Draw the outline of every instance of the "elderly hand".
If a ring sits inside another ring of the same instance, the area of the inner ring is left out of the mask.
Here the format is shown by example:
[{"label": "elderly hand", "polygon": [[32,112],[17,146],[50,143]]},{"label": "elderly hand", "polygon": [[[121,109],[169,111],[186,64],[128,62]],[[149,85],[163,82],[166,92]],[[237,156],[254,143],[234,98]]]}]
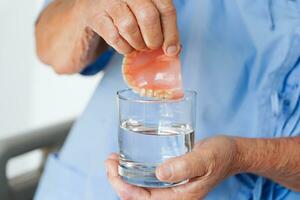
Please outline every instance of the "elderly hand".
[{"label": "elderly hand", "polygon": [[122,200],[128,200],[196,200],[204,198],[211,189],[224,179],[232,174],[236,173],[235,161],[237,153],[237,149],[234,139],[224,136],[214,137],[200,142],[196,144],[192,152],[185,155],[168,160],[156,169],[156,174],[159,179],[166,182],[178,182],[184,180],[189,179],[189,182],[183,185],[164,189],[146,189],[130,185],[123,181],[118,174],[118,157],[116,154],[112,154],[107,160],[105,164],[107,169],[108,179]]},{"label": "elderly hand", "polygon": [[98,34],[110,45],[122,54],[127,54],[134,50],[155,49],[162,46],[166,54],[171,56],[177,54],[180,48],[179,41],[179,36],[177,28],[176,15],[176,11],[174,6],[172,0],[93,0],[79,0],[76,5],[79,5],[79,9],[74,9],[81,12],[82,20],[85,26],[89,27]]}]

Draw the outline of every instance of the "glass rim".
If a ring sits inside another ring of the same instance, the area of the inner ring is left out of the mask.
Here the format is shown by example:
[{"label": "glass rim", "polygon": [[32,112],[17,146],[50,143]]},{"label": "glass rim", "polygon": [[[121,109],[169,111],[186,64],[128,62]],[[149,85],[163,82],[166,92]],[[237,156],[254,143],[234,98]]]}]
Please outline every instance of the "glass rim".
[{"label": "glass rim", "polygon": [[172,103],[181,102],[185,100],[187,99],[185,98],[192,96],[192,97],[196,97],[197,96],[197,92],[193,90],[184,90],[184,94],[190,94],[187,96],[188,95],[184,95],[184,97],[179,99],[154,99],[156,98],[150,99],[143,99],[129,98],[122,95],[125,91],[126,92],[130,91],[136,94],[136,93],[133,89],[127,88],[128,89],[124,89],[117,91],[117,98],[118,100],[122,100],[139,103]]}]

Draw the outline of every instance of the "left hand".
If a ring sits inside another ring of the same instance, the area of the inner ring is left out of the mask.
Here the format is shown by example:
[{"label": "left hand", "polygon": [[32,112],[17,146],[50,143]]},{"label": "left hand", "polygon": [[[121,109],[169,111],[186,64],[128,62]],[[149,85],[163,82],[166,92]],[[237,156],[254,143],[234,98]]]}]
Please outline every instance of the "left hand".
[{"label": "left hand", "polygon": [[183,185],[162,189],[147,189],[131,185],[124,182],[118,174],[118,154],[112,154],[105,162],[107,170],[108,179],[122,200],[191,200],[196,200],[203,199],[213,188],[215,186],[227,177],[236,173],[238,168],[236,164],[236,158],[238,153],[235,141],[233,138],[225,136],[216,137],[204,140],[196,144],[193,151],[182,156],[170,159],[157,168],[156,175],[161,181],[170,182],[178,182],[184,180],[189,179],[189,182]]}]

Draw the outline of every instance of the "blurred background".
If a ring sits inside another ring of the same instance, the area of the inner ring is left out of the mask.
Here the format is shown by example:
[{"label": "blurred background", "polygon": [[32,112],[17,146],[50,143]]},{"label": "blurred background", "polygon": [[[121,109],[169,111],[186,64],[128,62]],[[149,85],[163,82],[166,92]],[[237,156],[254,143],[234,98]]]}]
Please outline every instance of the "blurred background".
[{"label": "blurred background", "polygon": [[[98,83],[101,78],[101,74],[91,77],[84,77],[79,75],[65,76],[58,76],[47,66],[42,64],[37,58],[35,54],[34,29],[35,22],[43,5],[44,0],[0,0],[0,102],[0,140],[4,138],[11,137],[17,134],[21,134],[30,130],[78,116],[83,110]],[[22,173],[35,167],[39,164],[41,157],[41,152],[35,151],[18,158],[11,160],[8,165],[8,176],[12,177]]]}]

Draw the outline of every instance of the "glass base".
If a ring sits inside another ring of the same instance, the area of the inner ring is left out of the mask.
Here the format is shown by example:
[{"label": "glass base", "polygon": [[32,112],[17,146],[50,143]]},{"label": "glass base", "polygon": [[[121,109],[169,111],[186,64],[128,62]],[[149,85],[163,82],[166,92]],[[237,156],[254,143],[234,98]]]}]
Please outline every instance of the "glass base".
[{"label": "glass base", "polygon": [[124,166],[124,163],[120,164],[119,165],[118,171],[123,180],[132,185],[148,188],[166,188],[180,185],[188,182],[188,180],[183,181],[175,183],[163,182],[156,178],[155,171],[156,167],[151,166],[147,166],[134,163],[130,162],[132,163],[126,164]]}]

